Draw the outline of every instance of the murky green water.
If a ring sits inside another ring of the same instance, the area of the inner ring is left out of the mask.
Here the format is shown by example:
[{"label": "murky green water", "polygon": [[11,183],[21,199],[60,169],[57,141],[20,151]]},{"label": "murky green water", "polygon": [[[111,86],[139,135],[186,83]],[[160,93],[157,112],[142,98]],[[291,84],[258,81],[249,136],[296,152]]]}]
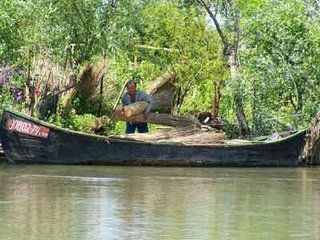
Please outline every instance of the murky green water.
[{"label": "murky green water", "polygon": [[320,239],[320,168],[237,168],[165,168],[85,166],[66,166],[38,165],[34,166],[0,165],[0,239],[60,239],[92,240],[97,239],[246,239]]}]

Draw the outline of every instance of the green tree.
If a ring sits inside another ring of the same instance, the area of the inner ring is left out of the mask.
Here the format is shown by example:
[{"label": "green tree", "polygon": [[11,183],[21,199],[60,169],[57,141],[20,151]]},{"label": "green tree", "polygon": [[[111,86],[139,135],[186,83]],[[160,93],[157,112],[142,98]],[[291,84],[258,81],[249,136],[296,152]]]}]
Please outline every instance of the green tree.
[{"label": "green tree", "polygon": [[241,53],[242,75],[246,80],[247,86],[247,95],[250,96],[252,117],[256,129],[261,128],[263,119],[284,115],[300,115],[301,124],[305,125],[315,113],[318,107],[316,103],[319,101],[319,85],[320,73],[318,68],[319,62],[319,34],[317,31],[319,28],[318,18],[310,18],[307,5],[300,1],[292,1],[288,2],[278,1],[272,1],[263,8],[255,12],[251,19],[246,22],[246,36]]}]

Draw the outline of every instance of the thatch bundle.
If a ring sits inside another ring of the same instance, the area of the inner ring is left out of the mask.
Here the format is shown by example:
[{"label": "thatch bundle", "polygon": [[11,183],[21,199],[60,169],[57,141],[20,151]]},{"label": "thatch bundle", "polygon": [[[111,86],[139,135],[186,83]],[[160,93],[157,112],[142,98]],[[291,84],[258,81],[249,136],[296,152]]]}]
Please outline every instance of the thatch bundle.
[{"label": "thatch bundle", "polygon": [[160,113],[171,113],[172,108],[173,104],[174,88],[173,80],[174,82],[174,74],[168,71],[162,75],[162,76],[155,80],[149,88],[148,92],[151,96],[152,94],[155,104],[152,110]]},{"label": "thatch bundle", "polygon": [[123,110],[125,117],[130,117],[141,113],[145,110],[148,105],[148,102],[144,101],[139,101],[123,107]]},{"label": "thatch bundle", "polygon": [[80,70],[79,77],[77,78],[77,82],[74,88],[67,92],[62,96],[61,104],[62,108],[65,113],[71,111],[71,101],[74,95],[81,95],[87,102],[93,99],[99,92],[99,87],[101,78],[105,75],[107,70],[107,66],[104,60],[99,61],[85,66]]},{"label": "thatch bundle", "polygon": [[100,81],[102,77],[106,74],[107,68],[105,61],[100,61],[95,63],[87,65],[80,71],[80,79],[78,83],[77,82],[75,91],[87,100],[91,100],[97,93],[99,93],[98,89],[100,85]]},{"label": "thatch bundle", "polygon": [[78,75],[74,69],[70,67],[65,67],[53,62],[47,54],[45,54],[40,57],[33,58],[30,62],[30,66],[25,73],[27,79],[24,92],[28,106],[28,114],[32,116],[36,106],[39,110],[40,118],[43,119],[47,118],[51,113],[56,113],[57,109],[58,101],[61,100],[61,109],[63,113],[68,113],[71,109],[71,104],[70,100],[77,94],[81,95],[88,103],[98,94],[102,94],[102,84],[101,80],[107,70],[107,66],[105,60],[101,60],[85,66],[81,69]]},{"label": "thatch bundle", "polygon": [[59,65],[53,62],[48,56],[45,55],[41,57],[33,59],[31,63],[30,70],[26,74],[27,82],[26,80],[25,92],[26,100],[29,106],[29,110],[28,114],[33,115],[33,108],[36,107],[39,109],[40,117],[41,119],[45,118],[50,114],[56,112],[58,100],[59,95],[63,92],[75,86],[76,80],[72,74],[70,69],[64,69]]},{"label": "thatch bundle", "polygon": [[40,92],[40,93],[44,92],[51,91],[69,83],[69,78],[67,77],[71,74],[69,70],[65,70],[60,66],[52,61],[49,57],[45,56],[44,57],[38,58],[33,60],[32,64],[30,76],[32,78],[33,84]]}]

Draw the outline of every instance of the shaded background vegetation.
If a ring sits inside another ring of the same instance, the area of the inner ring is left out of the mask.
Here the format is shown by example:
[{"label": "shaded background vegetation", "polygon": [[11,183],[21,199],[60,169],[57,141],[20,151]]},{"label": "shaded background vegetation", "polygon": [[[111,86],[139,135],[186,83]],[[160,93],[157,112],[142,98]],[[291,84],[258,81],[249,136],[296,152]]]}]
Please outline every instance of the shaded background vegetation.
[{"label": "shaded background vegetation", "polygon": [[[114,103],[125,81],[134,78],[138,83],[140,88],[144,90],[158,77],[168,71],[174,73],[176,92],[173,113],[187,115],[202,111],[214,112],[214,104],[218,104],[218,116],[233,125],[235,133],[250,134],[264,134],[290,126],[296,128],[304,128],[308,126],[319,107],[320,70],[319,66],[320,52],[320,10],[316,0],[266,0],[262,1],[250,0],[196,0],[192,1],[146,0],[120,0],[116,1],[98,0],[69,1],[57,0],[1,0],[0,8],[0,103],[39,117],[39,107],[44,101],[47,105],[56,95],[58,99],[43,118],[64,127],[90,132],[90,127],[97,117],[104,115],[109,116]],[[107,67],[103,78],[95,79],[95,88],[87,87],[94,91],[87,95],[74,86],[79,86],[84,68],[89,64],[95,64],[103,61]],[[36,67],[39,59],[49,63],[53,70],[49,73],[37,72]],[[108,120],[108,132],[120,132],[124,123],[114,123]],[[218,103],[213,101],[218,92],[221,96]],[[230,57],[234,56],[234,63],[230,62]],[[63,90],[69,86],[71,90]],[[227,44],[222,41],[224,36]]]}]

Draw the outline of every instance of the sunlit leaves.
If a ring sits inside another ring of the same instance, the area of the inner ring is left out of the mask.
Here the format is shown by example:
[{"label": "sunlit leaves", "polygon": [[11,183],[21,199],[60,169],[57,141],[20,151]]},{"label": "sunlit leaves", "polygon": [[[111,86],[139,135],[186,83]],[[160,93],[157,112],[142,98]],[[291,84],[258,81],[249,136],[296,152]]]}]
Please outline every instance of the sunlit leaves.
[{"label": "sunlit leaves", "polygon": [[[312,109],[311,105],[315,106],[313,102],[318,101],[319,71],[317,66],[319,66],[319,45],[315,38],[319,37],[319,33],[314,32],[318,27],[318,21],[309,18],[307,6],[301,2],[302,1],[272,1],[263,8],[255,13],[247,22],[246,29],[246,37],[243,42],[241,54],[242,58],[242,70],[243,76],[247,79],[248,89],[251,89],[252,95],[252,106],[255,110],[257,115],[259,114],[266,118],[294,114],[302,114],[301,121],[305,124],[314,115],[316,108]],[[285,121],[293,122],[293,119],[285,119]]]}]

